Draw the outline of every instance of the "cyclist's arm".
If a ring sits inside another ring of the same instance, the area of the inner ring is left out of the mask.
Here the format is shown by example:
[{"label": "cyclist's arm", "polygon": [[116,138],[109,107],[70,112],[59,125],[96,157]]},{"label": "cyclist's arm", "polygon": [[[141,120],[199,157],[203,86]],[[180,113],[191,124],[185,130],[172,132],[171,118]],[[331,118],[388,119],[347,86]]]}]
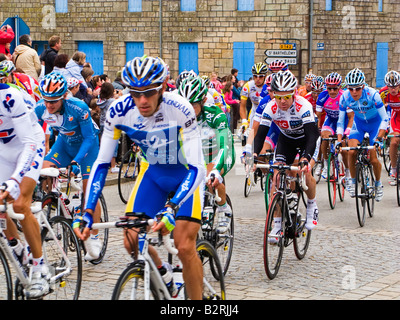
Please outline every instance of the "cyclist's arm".
[{"label": "cyclist's arm", "polygon": [[214,165],[214,169],[218,170],[221,174],[221,176],[226,175],[226,173],[230,171],[233,166],[235,162],[235,154],[233,145],[232,136],[225,116],[225,121],[221,120],[216,130],[217,138],[218,150],[218,154]]},{"label": "cyclist's arm", "polygon": [[88,113],[83,113],[83,115],[78,119],[83,139],[81,146],[77,154],[74,158],[74,159],[77,163],[81,163],[83,159],[88,152],[92,146],[93,143],[97,143],[96,138],[97,138],[97,134],[95,133],[93,123],[90,114],[91,113],[87,110],[84,111]]}]

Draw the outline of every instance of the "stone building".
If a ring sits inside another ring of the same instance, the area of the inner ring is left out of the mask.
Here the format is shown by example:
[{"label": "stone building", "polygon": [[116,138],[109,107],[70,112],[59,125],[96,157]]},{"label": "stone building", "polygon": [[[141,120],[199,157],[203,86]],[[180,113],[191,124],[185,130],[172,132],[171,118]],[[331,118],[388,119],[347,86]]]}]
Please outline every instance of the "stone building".
[{"label": "stone building", "polygon": [[97,73],[106,73],[112,78],[124,65],[127,59],[140,54],[160,56],[169,64],[172,76],[176,77],[181,70],[192,68],[202,74],[208,74],[216,70],[221,76],[230,73],[231,68],[238,68],[240,77],[246,79],[250,74],[250,66],[267,58],[265,52],[276,55],[289,54],[290,68],[301,80],[310,69],[316,74],[325,76],[333,70],[344,75],[352,68],[359,67],[365,72],[368,84],[375,86],[382,85],[383,76],[390,69],[400,70],[400,2],[396,0],[356,0],[350,1],[328,0],[117,0],[99,0],[95,1],[79,0],[1,0],[0,23],[21,20],[26,24],[38,51],[42,51],[51,35],[59,34],[63,41],[62,51],[70,56],[77,50],[85,51],[90,62],[95,66]]}]

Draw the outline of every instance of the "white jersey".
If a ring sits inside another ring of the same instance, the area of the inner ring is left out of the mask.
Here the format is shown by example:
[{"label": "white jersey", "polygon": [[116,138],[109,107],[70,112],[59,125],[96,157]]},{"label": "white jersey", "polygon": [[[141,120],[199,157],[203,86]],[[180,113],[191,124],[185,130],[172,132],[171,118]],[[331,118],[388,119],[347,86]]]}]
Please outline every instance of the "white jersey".
[{"label": "white jersey", "polygon": [[26,100],[19,90],[6,84],[0,84],[0,161],[1,165],[0,182],[13,178],[20,183],[26,174],[36,180],[42,165],[45,150],[44,147],[44,133],[37,120],[37,118],[33,110],[34,107],[29,100]]}]

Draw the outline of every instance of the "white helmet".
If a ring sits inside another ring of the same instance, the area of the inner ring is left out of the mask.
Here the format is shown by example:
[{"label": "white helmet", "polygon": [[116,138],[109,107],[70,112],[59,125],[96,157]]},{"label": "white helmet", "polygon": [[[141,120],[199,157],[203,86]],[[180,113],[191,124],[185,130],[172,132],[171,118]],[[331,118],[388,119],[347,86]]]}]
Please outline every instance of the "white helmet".
[{"label": "white helmet", "polygon": [[356,68],[352,70],[346,75],[345,80],[347,86],[359,86],[365,84],[365,76],[363,72],[360,69]]},{"label": "white helmet", "polygon": [[397,71],[391,70],[393,71],[389,71],[385,76],[384,81],[387,86],[395,87],[396,86],[400,85],[400,75]]},{"label": "white helmet", "polygon": [[281,92],[286,91],[292,91],[296,89],[298,83],[296,77],[288,70],[284,71],[280,71],[276,73],[271,82],[271,90]]}]

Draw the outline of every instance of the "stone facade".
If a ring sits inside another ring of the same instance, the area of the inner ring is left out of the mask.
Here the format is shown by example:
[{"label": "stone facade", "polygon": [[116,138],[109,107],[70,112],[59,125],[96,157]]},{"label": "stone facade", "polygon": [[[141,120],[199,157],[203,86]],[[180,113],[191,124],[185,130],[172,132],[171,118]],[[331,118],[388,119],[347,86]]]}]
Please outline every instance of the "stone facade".
[{"label": "stone facade", "polygon": [[[88,40],[104,41],[104,70],[112,79],[125,63],[125,41],[144,41],[144,54],[162,57],[169,65],[173,77],[177,77],[179,58],[178,42],[198,42],[200,75],[216,70],[221,75],[228,74],[233,66],[233,41],[251,41],[255,43],[254,62],[264,61],[264,50],[277,49],[286,40],[297,43],[298,55],[297,64],[290,67],[296,75],[303,77],[312,67],[313,73],[324,76],[332,71],[336,71],[344,75],[355,66],[360,67],[366,74],[367,82],[374,86],[376,74],[376,42],[389,42],[388,68],[400,70],[400,43],[398,33],[400,29],[400,5],[398,0],[383,0],[383,12],[378,12],[378,0],[360,0],[346,1],[332,0],[333,6],[332,11],[325,11],[325,0],[314,0],[312,26],[312,54],[310,63],[309,44],[309,28],[310,24],[309,5],[310,0],[254,0],[254,11],[237,11],[237,0],[197,0],[196,12],[180,12],[180,0],[142,0],[142,12],[128,12],[128,0],[106,0],[88,1],[68,0],[68,13],[54,13],[55,0],[1,0],[0,23],[8,17],[18,15],[29,25],[33,40],[45,41],[56,33],[63,38],[63,52],[72,55],[77,49],[77,41]],[[317,43],[324,43],[324,51],[317,50]],[[162,5],[162,20],[160,24],[160,1]]]}]

